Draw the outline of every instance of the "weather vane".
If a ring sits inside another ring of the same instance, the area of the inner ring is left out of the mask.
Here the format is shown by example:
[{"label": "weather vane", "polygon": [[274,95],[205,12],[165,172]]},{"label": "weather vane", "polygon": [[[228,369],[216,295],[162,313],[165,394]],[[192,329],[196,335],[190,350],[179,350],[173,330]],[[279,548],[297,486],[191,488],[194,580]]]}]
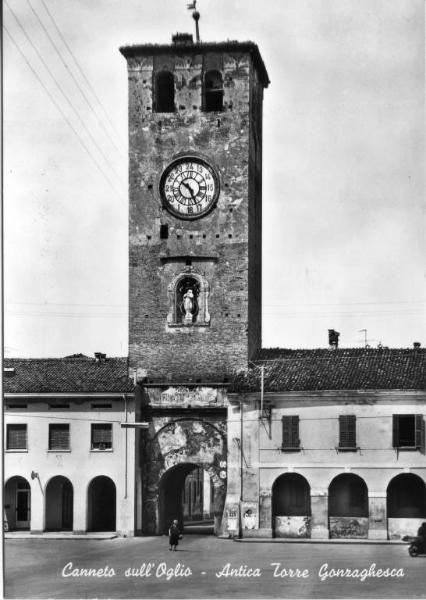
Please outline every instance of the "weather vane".
[{"label": "weather vane", "polygon": [[197,0],[193,0],[191,3],[187,4],[188,11],[189,10],[193,10],[192,16],[195,22],[196,30],[196,40],[198,44],[200,41],[199,29],[199,25],[198,23],[200,18],[200,14],[196,9],[196,4]]}]

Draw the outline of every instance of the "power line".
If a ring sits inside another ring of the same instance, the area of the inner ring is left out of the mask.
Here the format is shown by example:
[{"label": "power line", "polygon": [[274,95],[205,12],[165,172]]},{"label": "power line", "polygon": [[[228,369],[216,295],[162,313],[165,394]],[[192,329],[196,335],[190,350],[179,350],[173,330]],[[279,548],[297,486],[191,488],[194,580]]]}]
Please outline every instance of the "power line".
[{"label": "power line", "polygon": [[37,13],[34,9],[32,5],[30,0],[26,0],[32,12],[35,16],[40,25],[44,31],[47,37],[54,48],[62,63],[77,86],[84,99],[89,107],[92,111],[101,127],[112,144],[121,155],[124,156],[123,152],[117,145],[114,140],[97,114],[93,106],[82,88],[67,64],[54,41],[50,35],[47,29]]},{"label": "power line", "polygon": [[56,303],[45,301],[47,302],[7,302],[5,306],[17,305],[21,305],[48,306],[65,306],[70,307],[68,306],[101,307],[127,307],[127,304],[107,304],[85,303]]},{"label": "power line", "polygon": [[[118,179],[121,179],[119,174],[116,171],[114,167],[86,126],[78,111],[69,99],[41,54],[31,39],[15,13],[10,6],[7,0],[4,1],[25,37],[35,52],[62,95],[76,116],[85,131],[96,148]],[[112,182],[111,185],[113,187]]]},{"label": "power line", "polygon": [[117,136],[121,137],[119,133],[116,129],[101,101],[97,95],[95,91],[80,65],[67,42],[65,38],[62,34],[53,16],[49,10],[44,0],[40,0],[55,27],[62,41],[67,49],[73,60],[76,66],[102,110],[108,122]]},{"label": "power line", "polygon": [[[54,420],[78,421],[89,422],[117,423],[121,423],[122,421],[117,419],[113,420],[109,419],[96,419],[88,418],[66,417],[62,417],[51,415],[37,415],[30,412],[16,411],[13,410],[13,406],[6,411],[5,415],[14,416],[25,416],[32,419],[41,418],[41,419]],[[74,413],[78,411],[74,409]]]},{"label": "power line", "polygon": [[411,300],[409,301],[402,301],[362,302],[350,302],[328,303],[300,303],[278,304],[268,304],[264,303],[263,306],[274,307],[291,307],[298,306],[302,307],[317,306],[345,306],[368,305],[376,305],[399,304],[426,304],[426,300],[421,300],[417,301]]},{"label": "power line", "polygon": [[267,318],[280,318],[284,319],[295,318],[307,319],[320,318],[339,318],[362,317],[375,317],[396,316],[400,315],[413,316],[426,313],[424,309],[408,309],[406,310],[363,312],[347,312],[343,313],[339,312],[328,313],[273,313],[263,312],[263,316]]},{"label": "power line", "polygon": [[96,314],[86,313],[6,313],[8,317],[12,318],[13,317],[19,318],[24,317],[36,317],[57,318],[55,317],[64,318],[123,318],[127,317],[127,313],[120,313],[122,314],[114,313],[110,314],[106,313],[101,314],[97,313]]},{"label": "power line", "polygon": [[86,144],[65,114],[62,109],[43,82],[13,37],[4,24],[3,27],[10,39],[17,49],[34,75],[66,122],[72,130],[79,140],[81,144],[96,166],[121,201],[122,199],[112,183],[95,158]]}]

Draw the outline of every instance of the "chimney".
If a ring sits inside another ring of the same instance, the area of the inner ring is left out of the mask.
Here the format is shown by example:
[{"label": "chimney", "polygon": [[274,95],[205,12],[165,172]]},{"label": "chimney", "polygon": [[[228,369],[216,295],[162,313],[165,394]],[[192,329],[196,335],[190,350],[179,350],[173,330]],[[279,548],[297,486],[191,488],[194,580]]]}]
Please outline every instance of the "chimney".
[{"label": "chimney", "polygon": [[419,342],[414,342],[413,344],[413,348],[415,349],[419,349],[421,347],[421,343]]},{"label": "chimney", "polygon": [[95,359],[95,361],[99,363],[103,363],[106,362],[106,353],[96,352],[94,353]]},{"label": "chimney", "polygon": [[177,33],[173,35],[172,36],[172,44],[180,46],[193,45],[193,38],[192,34],[186,33]]},{"label": "chimney", "polygon": [[341,334],[333,329],[329,329],[328,332],[328,337],[329,345],[330,349],[336,349],[338,348],[339,336]]}]

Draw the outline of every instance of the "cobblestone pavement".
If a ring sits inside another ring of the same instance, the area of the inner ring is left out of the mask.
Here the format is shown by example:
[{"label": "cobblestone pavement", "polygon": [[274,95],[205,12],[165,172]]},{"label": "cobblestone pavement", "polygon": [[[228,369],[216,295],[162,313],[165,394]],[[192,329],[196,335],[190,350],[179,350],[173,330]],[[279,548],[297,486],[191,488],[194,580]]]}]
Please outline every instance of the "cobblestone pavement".
[{"label": "cobblestone pavement", "polygon": [[[218,539],[212,536],[186,535],[180,544],[177,552],[169,552],[167,537],[100,540],[5,540],[5,598],[270,598],[426,598],[426,556],[410,558],[405,545],[364,545],[241,543]],[[96,575],[83,576],[80,569],[95,569]],[[336,569],[351,570],[343,577],[336,573]]]}]

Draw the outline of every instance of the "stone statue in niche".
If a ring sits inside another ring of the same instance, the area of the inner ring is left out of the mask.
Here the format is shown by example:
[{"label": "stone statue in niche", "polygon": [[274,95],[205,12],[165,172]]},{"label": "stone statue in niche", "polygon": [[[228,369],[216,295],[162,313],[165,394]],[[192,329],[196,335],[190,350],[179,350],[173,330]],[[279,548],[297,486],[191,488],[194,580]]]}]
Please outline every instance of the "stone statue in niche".
[{"label": "stone statue in niche", "polygon": [[210,322],[210,316],[208,308],[209,284],[202,275],[194,272],[186,267],[185,272],[177,274],[168,286],[167,290],[169,303],[169,311],[167,317],[167,322],[170,327],[195,325],[200,326],[207,326]]},{"label": "stone statue in niche", "polygon": [[180,314],[177,320],[186,325],[190,325],[197,321],[197,317],[199,310],[198,300],[199,292],[199,284],[193,277],[187,276],[180,281],[177,287],[177,294],[178,300],[177,305]]},{"label": "stone statue in niche", "polygon": [[184,294],[183,298],[184,320],[185,323],[192,323],[193,319],[193,316],[194,296],[192,289],[188,289],[186,293]]}]

